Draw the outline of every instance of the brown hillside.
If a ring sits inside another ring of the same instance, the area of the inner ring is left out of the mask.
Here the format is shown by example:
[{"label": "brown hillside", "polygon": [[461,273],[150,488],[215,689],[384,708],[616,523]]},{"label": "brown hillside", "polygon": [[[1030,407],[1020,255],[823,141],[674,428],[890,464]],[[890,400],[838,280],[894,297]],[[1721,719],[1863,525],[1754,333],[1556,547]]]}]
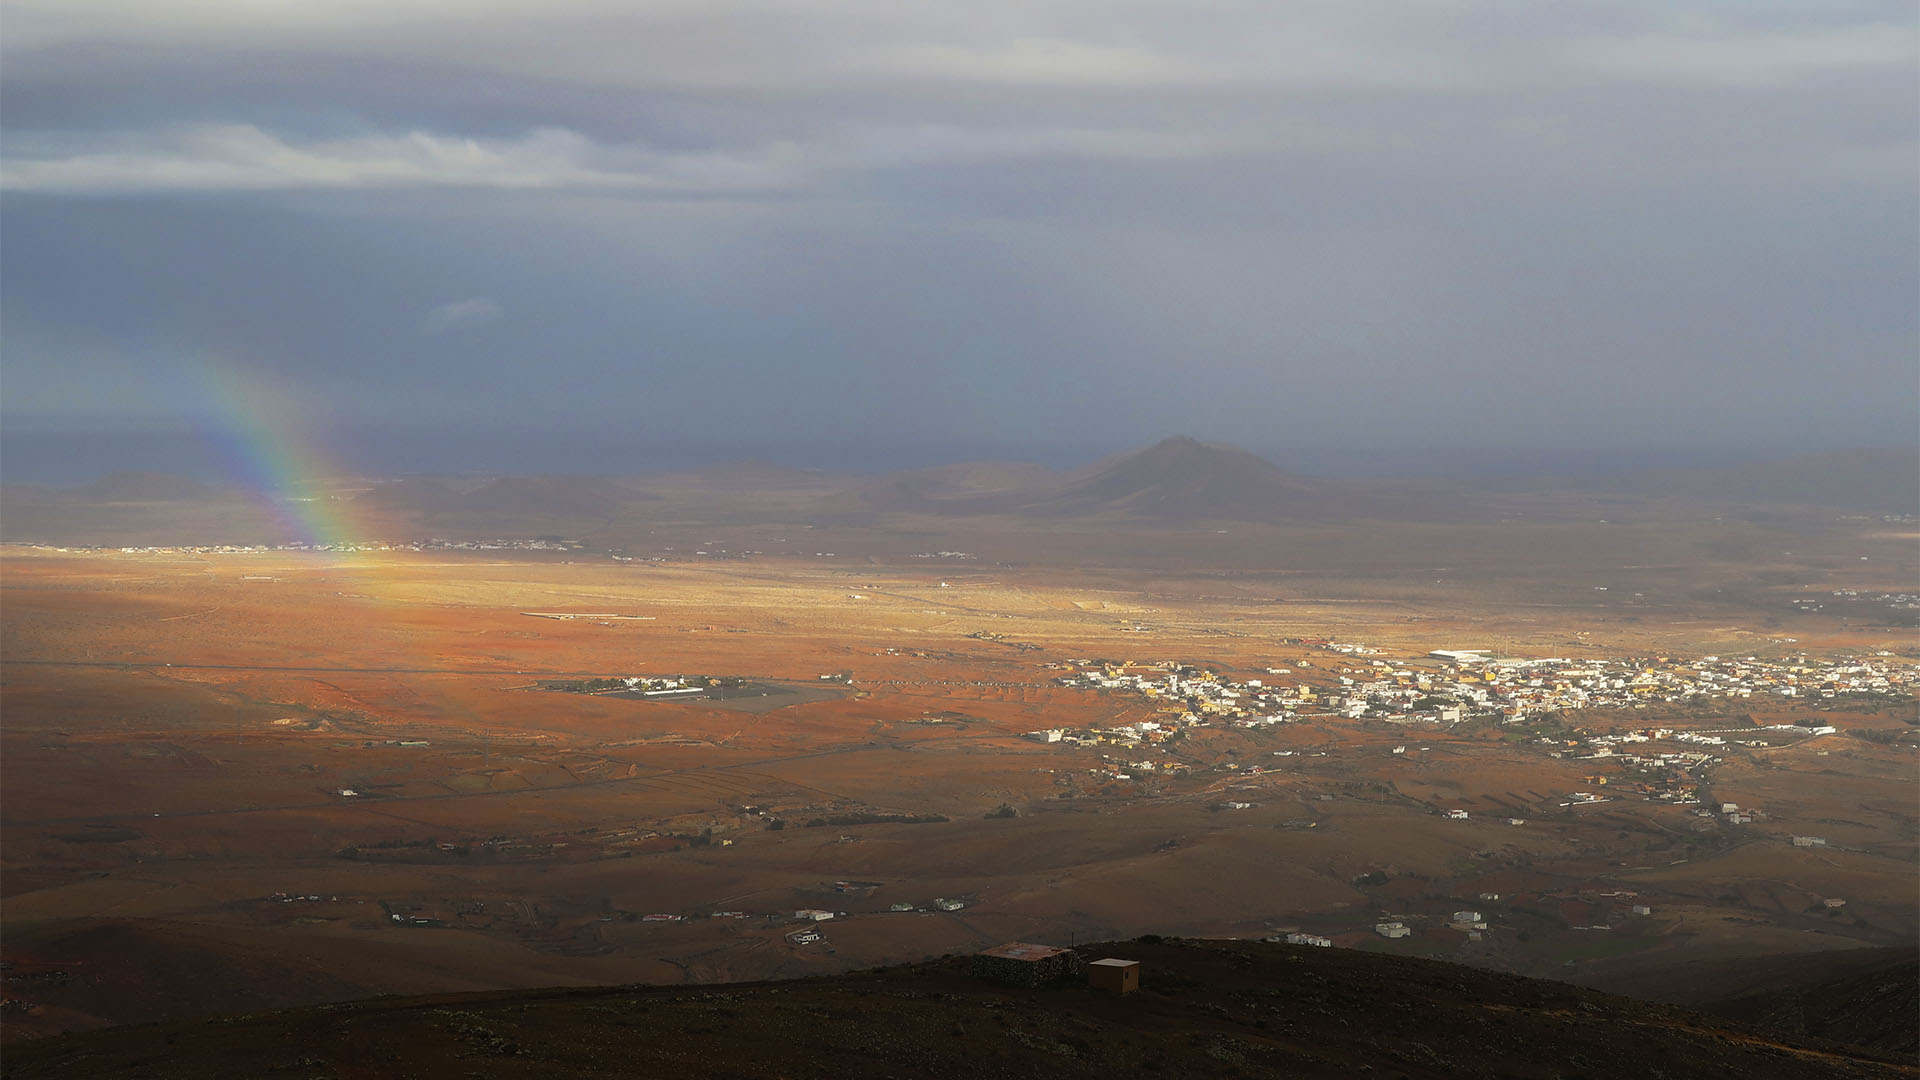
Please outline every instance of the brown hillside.
[{"label": "brown hillside", "polygon": [[1144,989],[1122,998],[1072,982],[1036,991],[976,981],[963,957],[797,982],[505,992],[395,999],[68,1035],[11,1048],[5,1075],[23,1077],[489,1076],[876,1077],[1337,1076],[1575,1078],[1914,1077],[1920,1068],[1836,1044],[1782,1039],[1726,1021],[1565,985],[1420,960],[1258,942],[1147,940],[1083,947],[1082,955],[1140,960]]}]

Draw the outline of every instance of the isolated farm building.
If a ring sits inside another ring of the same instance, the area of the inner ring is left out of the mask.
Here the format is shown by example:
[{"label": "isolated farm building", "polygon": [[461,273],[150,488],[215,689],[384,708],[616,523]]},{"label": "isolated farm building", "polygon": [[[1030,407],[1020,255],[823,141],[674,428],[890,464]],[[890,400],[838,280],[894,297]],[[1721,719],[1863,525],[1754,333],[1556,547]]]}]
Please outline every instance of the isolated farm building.
[{"label": "isolated farm building", "polygon": [[1141,968],[1140,962],[1115,958],[1104,958],[1087,964],[1088,985],[1092,988],[1122,994],[1130,993],[1139,989]]},{"label": "isolated farm building", "polygon": [[1070,949],[1020,942],[1013,942],[983,951],[972,958],[971,973],[978,978],[1020,986],[1038,986],[1077,974],[1085,967],[1082,958]]},{"label": "isolated farm building", "polygon": [[957,911],[965,907],[964,902],[958,900],[943,898],[935,898],[933,904],[936,909],[945,912]]},{"label": "isolated farm building", "polygon": [[796,911],[795,918],[817,922],[829,920],[835,918],[835,912],[816,909],[801,909]]},{"label": "isolated farm building", "polygon": [[1374,928],[1375,932],[1381,936],[1391,939],[1407,937],[1412,931],[1401,922],[1395,921],[1376,924]]}]

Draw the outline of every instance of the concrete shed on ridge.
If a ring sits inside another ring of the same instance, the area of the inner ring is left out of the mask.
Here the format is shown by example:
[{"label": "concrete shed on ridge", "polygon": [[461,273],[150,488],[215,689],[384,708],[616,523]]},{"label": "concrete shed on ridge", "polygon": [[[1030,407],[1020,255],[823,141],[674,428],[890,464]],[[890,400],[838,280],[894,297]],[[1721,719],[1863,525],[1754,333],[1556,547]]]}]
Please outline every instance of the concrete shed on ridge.
[{"label": "concrete shed on ridge", "polygon": [[1114,958],[1104,958],[1091,962],[1087,967],[1088,983],[1091,988],[1122,994],[1138,991],[1140,984],[1141,964],[1137,961]]}]

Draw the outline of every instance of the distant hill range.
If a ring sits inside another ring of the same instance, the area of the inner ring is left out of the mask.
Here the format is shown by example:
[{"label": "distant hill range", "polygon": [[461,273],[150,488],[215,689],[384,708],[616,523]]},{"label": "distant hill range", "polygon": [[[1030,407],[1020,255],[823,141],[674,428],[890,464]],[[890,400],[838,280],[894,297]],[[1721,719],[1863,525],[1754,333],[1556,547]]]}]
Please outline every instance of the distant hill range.
[{"label": "distant hill range", "polygon": [[948,509],[958,512],[991,512],[1012,497],[1043,491],[1060,482],[1062,474],[1040,465],[993,461],[938,466],[888,474],[873,480],[860,482],[827,501],[828,511],[933,512]]},{"label": "distant hill range", "polygon": [[1080,958],[1137,961],[1141,989],[1125,995],[1091,988],[1081,976],[1037,989],[972,978],[967,957],[787,982],[505,991],[376,1000],[66,1034],[8,1046],[9,1077],[469,1076],[582,1077],[926,1077],[1318,1077],[1715,1078],[1913,1078],[1920,1073],[1907,1058],[1574,987],[1430,960],[1262,942],[1147,939],[1082,946]]},{"label": "distant hill range", "polygon": [[1920,512],[1920,449],[1910,448],[1837,452],[1763,463],[1713,469],[1663,470],[1641,474],[1637,483],[1642,490],[1668,491],[1695,496],[1759,504],[1787,503],[1910,514]]},{"label": "distant hill range", "polygon": [[167,473],[149,472],[122,472],[112,474],[78,489],[77,494],[84,499],[106,502],[184,501],[216,498],[223,493],[194,479]]},{"label": "distant hill range", "polygon": [[[1638,505],[1657,518],[1710,514],[1811,516],[1920,514],[1920,449],[1860,450],[1733,467],[1648,469],[1615,474],[1474,481],[1361,482],[1299,475],[1238,447],[1177,437],[1066,472],[1019,462],[982,461],[860,477],[761,461],[725,462],[671,473],[631,476],[412,475],[393,479],[328,481],[296,494],[306,501],[324,499],[394,536],[604,532],[661,521],[749,523],[759,521],[936,531],[975,519],[992,528],[1042,528],[1079,522],[1104,529],[1194,524],[1313,525],[1364,521],[1449,522],[1566,516],[1583,520],[1599,507],[1609,517]],[[212,542],[275,535],[272,506],[243,492],[159,473],[121,473],[79,488],[9,485],[0,489],[0,539],[78,542]],[[222,526],[217,537],[195,523],[202,519]]]},{"label": "distant hill range", "polygon": [[711,493],[771,492],[809,492],[822,493],[840,490],[853,481],[848,476],[819,469],[801,468],[755,459],[747,459],[709,464],[678,472],[654,474],[629,479],[626,483],[636,488],[651,491],[693,490]]},{"label": "distant hill range", "polygon": [[1438,510],[1432,501],[1393,495],[1372,487],[1306,477],[1289,472],[1244,449],[1182,437],[1170,438],[1147,448],[1114,456],[1068,474],[995,462],[893,474],[840,495],[826,504],[828,511],[896,512],[953,516],[1002,515],[1034,519],[1126,519],[1151,522],[1204,521],[1272,522],[1345,519],[1360,516]]},{"label": "distant hill range", "polygon": [[1177,437],[1095,465],[1074,476],[1057,489],[1022,505],[1023,512],[1052,517],[1091,516],[1116,513],[1145,518],[1262,521],[1349,513],[1360,508],[1357,496],[1340,485],[1292,474],[1241,448]]},{"label": "distant hill range", "polygon": [[622,518],[647,496],[601,477],[553,476],[505,476],[485,480],[476,485],[434,477],[403,478],[379,484],[354,501],[363,508],[410,512],[435,517],[460,516],[482,518]]},{"label": "distant hill range", "polygon": [[1727,466],[1703,467],[1661,467],[1574,476],[1543,476],[1508,482],[1503,486],[1691,499],[1716,505],[1757,507],[1802,506],[1875,514],[1920,514],[1920,447],[1851,450]]}]

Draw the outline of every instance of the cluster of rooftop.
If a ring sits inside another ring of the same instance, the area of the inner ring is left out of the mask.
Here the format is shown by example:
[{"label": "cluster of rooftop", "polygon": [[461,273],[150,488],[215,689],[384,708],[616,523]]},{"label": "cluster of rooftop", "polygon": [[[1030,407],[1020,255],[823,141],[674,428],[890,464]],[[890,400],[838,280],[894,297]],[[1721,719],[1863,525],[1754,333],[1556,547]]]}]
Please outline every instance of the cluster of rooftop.
[{"label": "cluster of rooftop", "polygon": [[1779,659],[1704,657],[1690,660],[1665,656],[1576,660],[1560,658],[1502,659],[1462,650],[1439,650],[1430,655],[1449,662],[1452,669],[1438,672],[1370,660],[1372,679],[1340,676],[1341,688],[1329,698],[1345,715],[1446,723],[1472,717],[1499,717],[1510,721],[1545,712],[1589,708],[1628,708],[1651,703],[1767,696],[1790,699],[1829,699],[1848,694],[1906,696],[1920,680],[1920,668],[1891,661],[1890,654],[1822,659],[1803,656]]},{"label": "cluster of rooftop", "polygon": [[[1895,663],[1886,652],[1865,657],[1777,659],[1704,657],[1690,660],[1661,656],[1587,660],[1491,658],[1475,650],[1437,650],[1432,656],[1450,662],[1448,668],[1411,667],[1373,658],[1337,677],[1338,686],[1270,685],[1260,678],[1236,682],[1188,665],[1162,661],[1144,673],[1130,670],[1132,665],[1075,661],[1078,670],[1056,680],[1066,686],[1129,691],[1181,704],[1181,714],[1104,729],[1049,729],[1028,734],[1041,742],[1122,743],[1161,742],[1179,728],[1221,723],[1252,727],[1287,722],[1309,707],[1350,717],[1445,725],[1482,717],[1518,722],[1532,715],[1571,709],[1632,707],[1652,703],[1754,697],[1820,700],[1848,695],[1909,696],[1920,680],[1920,667]],[[1339,650],[1353,655],[1365,647],[1346,645]]]}]

